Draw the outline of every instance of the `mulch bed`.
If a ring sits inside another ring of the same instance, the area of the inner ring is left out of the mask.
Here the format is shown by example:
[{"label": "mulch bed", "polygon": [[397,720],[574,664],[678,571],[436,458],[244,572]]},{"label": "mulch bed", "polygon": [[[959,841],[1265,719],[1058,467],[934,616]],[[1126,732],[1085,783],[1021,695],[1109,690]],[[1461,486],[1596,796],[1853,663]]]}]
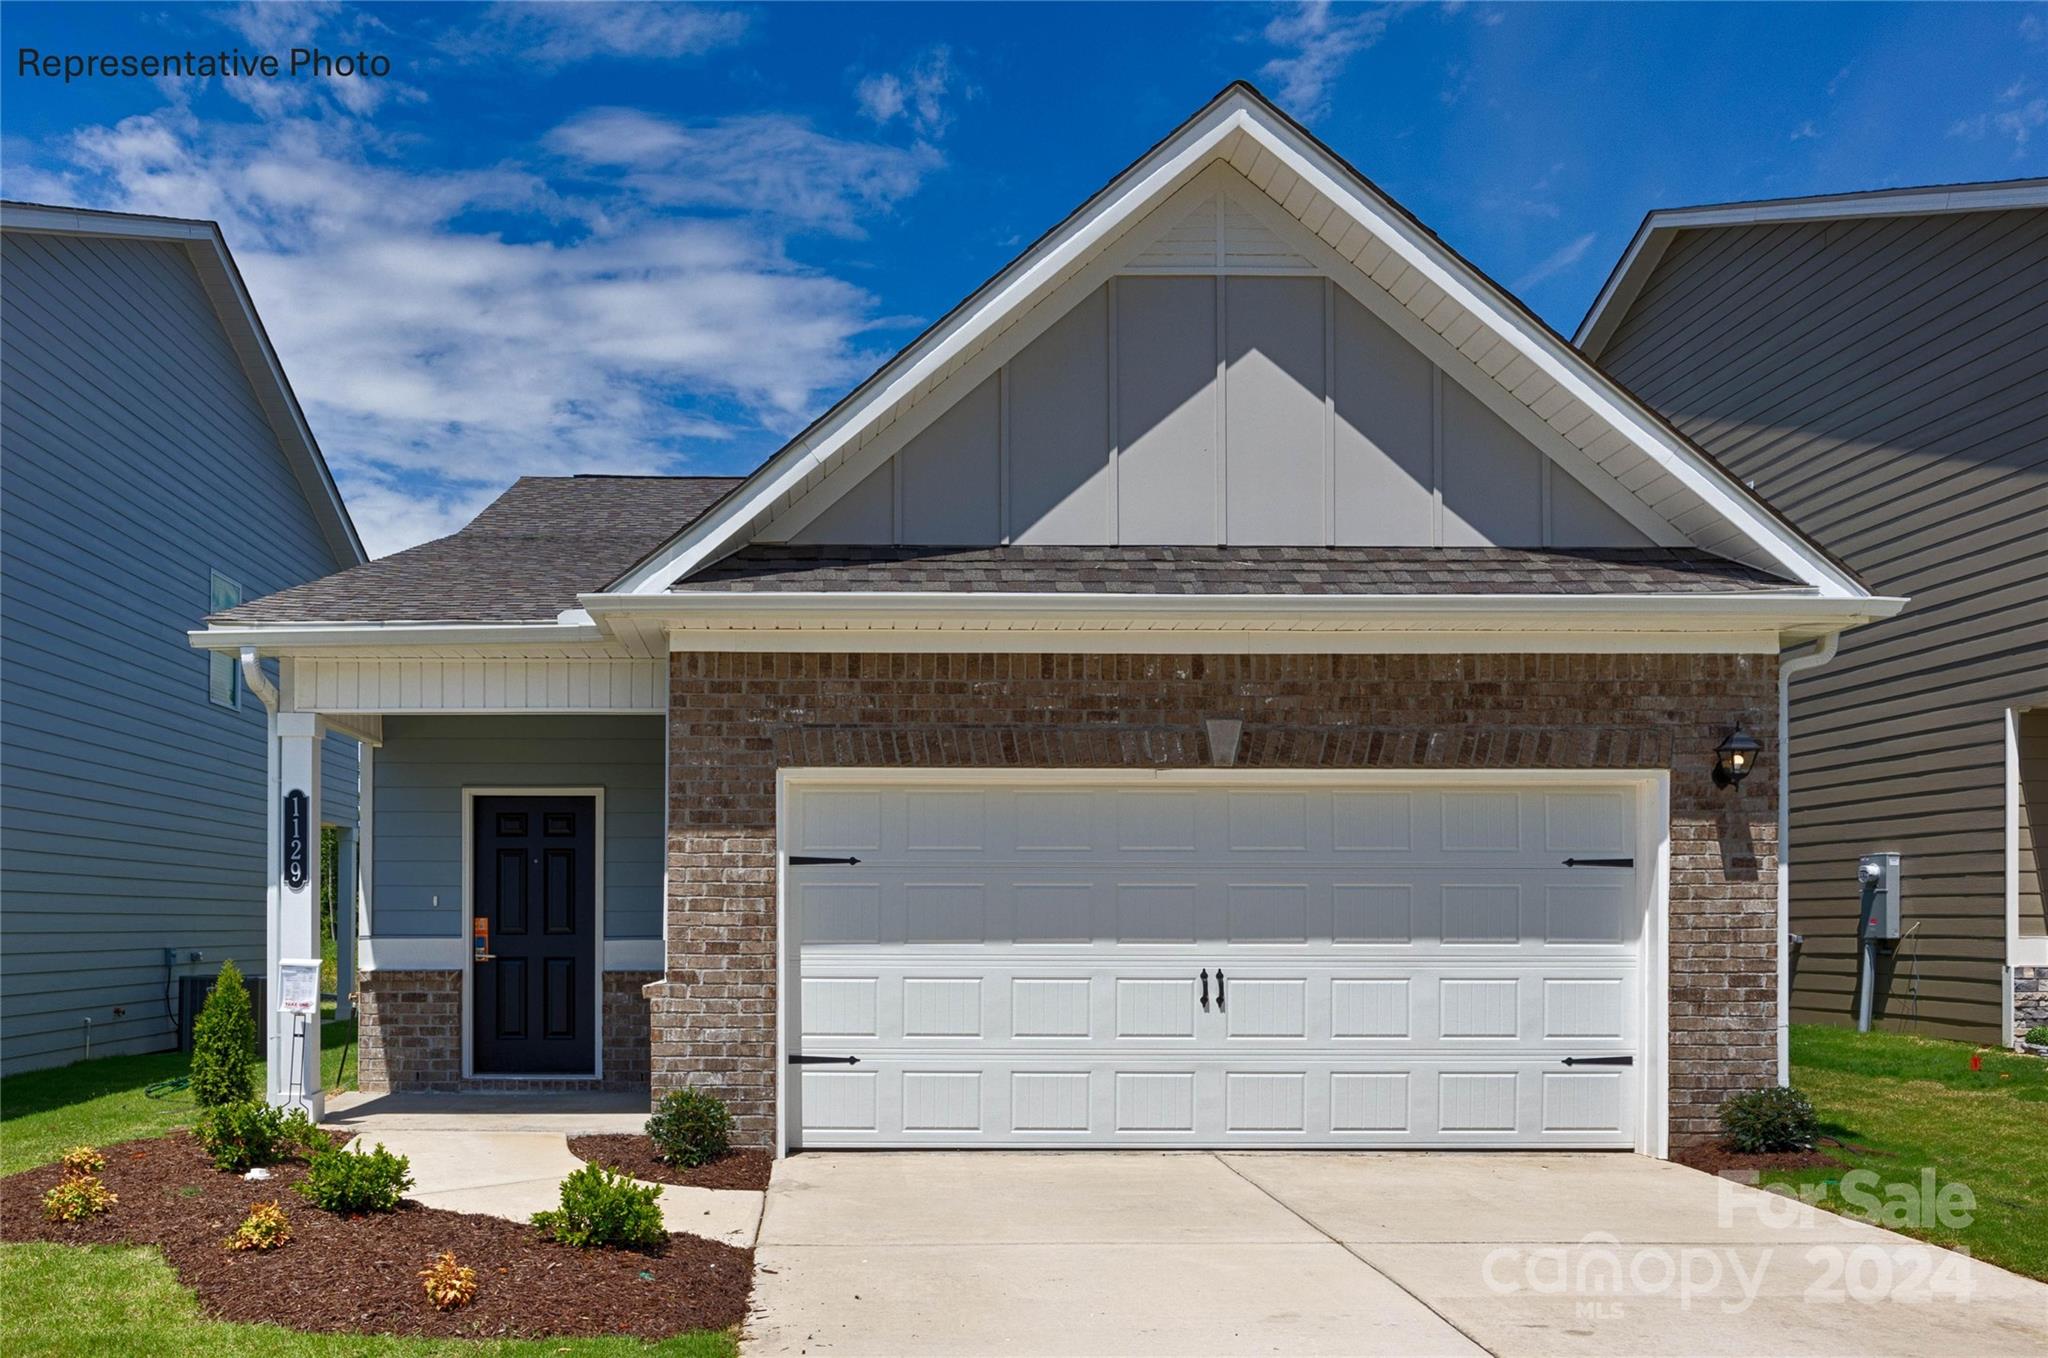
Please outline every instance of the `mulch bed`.
[{"label": "mulch bed", "polygon": [[1825,1148],[1862,1153],[1872,1153],[1866,1148],[1823,1137],[1812,1150],[1768,1153],[1747,1153],[1734,1150],[1720,1142],[1701,1143],[1676,1149],[1671,1154],[1675,1162],[1712,1174],[1745,1171],[1785,1170],[1822,1167],[1843,1167],[1843,1162]]},{"label": "mulch bed", "polygon": [[574,1135],[567,1140],[571,1153],[584,1161],[605,1165],[639,1180],[711,1189],[766,1191],[774,1159],[768,1152],[757,1150],[735,1150],[697,1168],[679,1168],[662,1159],[652,1139],[643,1134]]},{"label": "mulch bed", "polygon": [[[156,1246],[208,1314],[223,1320],[277,1324],[301,1331],[443,1337],[588,1337],[624,1335],[653,1339],[699,1329],[724,1330],[745,1318],[753,1268],[752,1251],[677,1233],[656,1253],[581,1249],[547,1242],[531,1226],[501,1218],[420,1207],[408,1202],[398,1212],[345,1218],[322,1211],[290,1189],[304,1176],[301,1165],[273,1166],[271,1179],[256,1182],[214,1170],[189,1132],[102,1148],[108,1163],[101,1177],[119,1200],[109,1212],[80,1224],[49,1223],[42,1215],[41,1196],[62,1177],[54,1164],[0,1179],[0,1240]],[[440,1312],[427,1300],[417,1272],[446,1249],[478,1273],[479,1295],[467,1306]],[[278,1200],[289,1217],[293,1240],[272,1252],[229,1252],[222,1245],[254,1203]]]}]

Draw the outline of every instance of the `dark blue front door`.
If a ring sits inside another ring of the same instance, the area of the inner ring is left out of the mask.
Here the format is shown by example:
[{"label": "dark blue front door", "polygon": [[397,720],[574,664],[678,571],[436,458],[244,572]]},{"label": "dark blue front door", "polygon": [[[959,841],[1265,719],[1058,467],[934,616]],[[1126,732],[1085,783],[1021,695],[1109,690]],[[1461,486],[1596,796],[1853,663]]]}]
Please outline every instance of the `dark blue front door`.
[{"label": "dark blue front door", "polygon": [[595,998],[598,981],[595,906],[595,805],[590,797],[478,797],[473,804],[475,910],[488,927],[487,957],[474,965],[472,1065],[477,1074],[587,1075],[595,1071]]}]

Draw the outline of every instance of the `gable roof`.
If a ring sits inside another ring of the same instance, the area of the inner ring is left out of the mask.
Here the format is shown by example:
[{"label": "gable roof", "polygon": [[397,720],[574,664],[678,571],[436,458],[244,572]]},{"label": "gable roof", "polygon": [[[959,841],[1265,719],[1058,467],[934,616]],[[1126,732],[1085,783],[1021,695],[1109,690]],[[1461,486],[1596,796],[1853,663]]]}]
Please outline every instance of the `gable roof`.
[{"label": "gable roof", "polygon": [[599,588],[673,532],[676,524],[691,521],[741,482],[733,477],[576,476],[520,478],[459,532],[241,605],[208,618],[209,625],[472,622],[553,623],[562,612],[575,609],[580,594]]},{"label": "gable roof", "polygon": [[1227,164],[1299,224],[1316,263],[1354,291],[1378,290],[1397,304],[1404,335],[1441,365],[1526,407],[1543,426],[1546,454],[1617,482],[1692,545],[1793,579],[1828,598],[1868,598],[1853,572],[1790,524],[1654,411],[1584,360],[1564,339],[1251,86],[1233,83],[775,454],[732,495],[633,566],[588,604],[595,612],[610,598],[663,593],[690,574],[747,544],[774,517],[893,426],[915,424],[919,405],[967,388],[1055,318],[1044,303],[1115,269],[1113,250],[1142,217],[1217,163]]},{"label": "gable roof", "polygon": [[0,230],[161,242],[181,246],[195,270],[280,447],[336,559],[356,564],[367,558],[359,536],[220,229],[216,222],[0,200]]},{"label": "gable roof", "polygon": [[1680,231],[1759,225],[2048,207],[2048,177],[1745,201],[1654,210],[1646,216],[1594,300],[1573,337],[1578,350],[1596,361]]}]

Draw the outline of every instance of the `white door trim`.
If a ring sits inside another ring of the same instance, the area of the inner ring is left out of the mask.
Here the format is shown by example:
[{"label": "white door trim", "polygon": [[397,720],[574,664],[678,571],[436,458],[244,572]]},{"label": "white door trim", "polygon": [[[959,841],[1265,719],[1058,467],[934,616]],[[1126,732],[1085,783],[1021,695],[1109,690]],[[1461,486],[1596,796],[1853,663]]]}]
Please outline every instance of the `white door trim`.
[{"label": "white door trim", "polygon": [[1642,1056],[1647,1068],[1638,1082],[1639,1099],[1635,1152],[1662,1159],[1669,1155],[1669,1042],[1670,774],[1664,770],[1383,770],[1180,769],[1136,770],[1077,768],[1045,769],[919,769],[850,767],[778,769],[776,789],[777,848],[775,897],[777,992],[775,1027],[776,1152],[779,1158],[792,1148],[791,1085],[788,1062],[789,1008],[795,991],[799,955],[788,930],[786,825],[792,796],[799,790],[836,784],[956,784],[1005,785],[1085,782],[1092,785],[1283,786],[1384,788],[1405,786],[1624,787],[1636,792],[1638,848],[1636,874],[1647,915],[1641,935]]},{"label": "white door trim", "polygon": [[[603,999],[605,966],[605,789],[601,786],[465,786],[461,789],[461,911],[458,944],[461,954],[461,1000],[460,1007],[461,1073],[464,1080],[488,1081],[499,1080],[535,1081],[601,1079],[603,1072]],[[473,1070],[472,1029],[474,954],[471,931],[474,918],[474,799],[493,796],[552,796],[593,798],[594,808],[594,857],[593,924],[595,939],[592,1009],[593,1033],[593,1068],[589,1073],[505,1074],[478,1074]]]}]

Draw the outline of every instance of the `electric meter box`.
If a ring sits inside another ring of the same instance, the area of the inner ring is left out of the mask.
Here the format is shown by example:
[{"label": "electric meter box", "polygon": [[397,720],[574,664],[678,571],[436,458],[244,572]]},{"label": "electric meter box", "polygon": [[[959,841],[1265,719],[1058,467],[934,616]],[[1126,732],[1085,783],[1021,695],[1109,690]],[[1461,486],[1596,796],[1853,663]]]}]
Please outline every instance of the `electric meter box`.
[{"label": "electric meter box", "polygon": [[1900,856],[1896,851],[1863,855],[1859,864],[1861,911],[1858,933],[1865,940],[1898,940],[1901,930]]}]

